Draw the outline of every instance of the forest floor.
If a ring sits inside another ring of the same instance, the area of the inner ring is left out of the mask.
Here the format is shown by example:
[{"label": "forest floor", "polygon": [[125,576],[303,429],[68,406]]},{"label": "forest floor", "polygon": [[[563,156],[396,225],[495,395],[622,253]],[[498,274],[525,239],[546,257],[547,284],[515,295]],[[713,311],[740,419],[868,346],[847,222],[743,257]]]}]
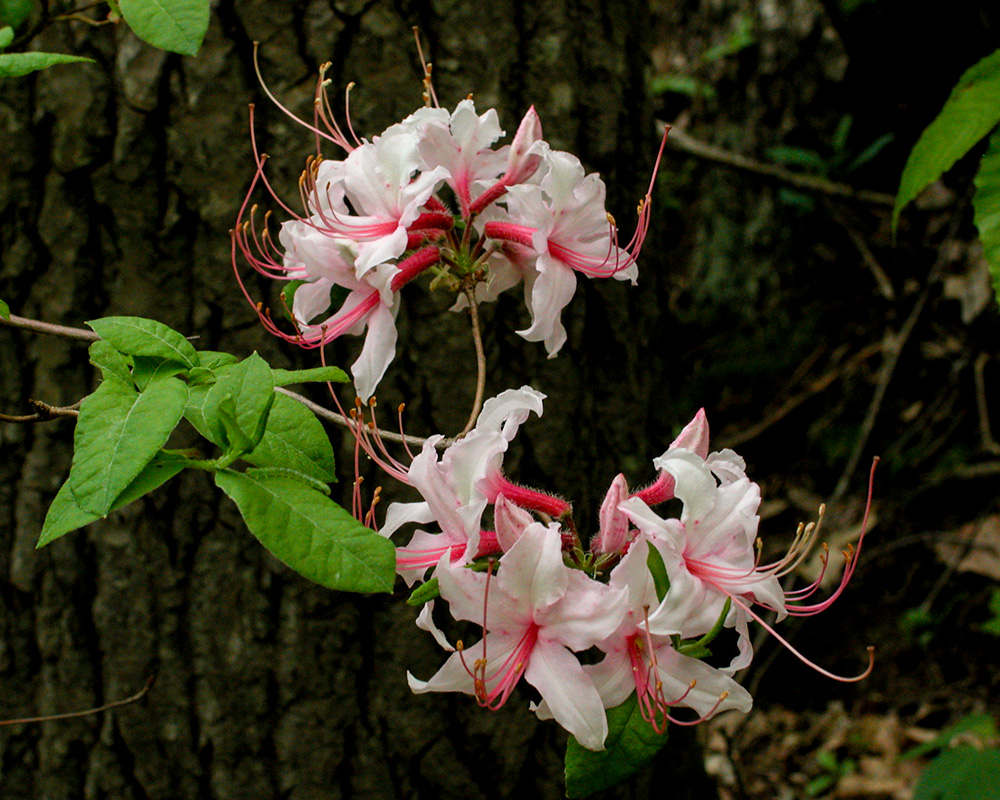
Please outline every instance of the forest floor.
[{"label": "forest floor", "polygon": [[[820,664],[850,674],[850,664],[863,665],[864,643],[876,645],[875,668],[870,676],[857,684],[835,684],[811,671],[771,640],[758,649],[763,665],[743,681],[757,690],[755,707],[749,715],[725,714],[700,727],[706,750],[706,770],[716,779],[721,800],[800,800],[804,798],[868,798],[872,800],[910,800],[923,796],[916,791],[920,778],[936,755],[951,748],[969,746],[981,751],[1000,746],[996,722],[1000,708],[995,654],[1000,643],[1000,517],[989,516],[949,533],[937,532],[932,536],[893,536],[896,546],[880,541],[877,527],[855,583],[839,601],[838,619],[811,619],[807,628],[790,628],[790,638]],[[943,793],[922,795],[967,800],[1000,796],[1000,787],[989,788],[991,775],[980,769],[978,793],[960,787],[954,775]]]}]

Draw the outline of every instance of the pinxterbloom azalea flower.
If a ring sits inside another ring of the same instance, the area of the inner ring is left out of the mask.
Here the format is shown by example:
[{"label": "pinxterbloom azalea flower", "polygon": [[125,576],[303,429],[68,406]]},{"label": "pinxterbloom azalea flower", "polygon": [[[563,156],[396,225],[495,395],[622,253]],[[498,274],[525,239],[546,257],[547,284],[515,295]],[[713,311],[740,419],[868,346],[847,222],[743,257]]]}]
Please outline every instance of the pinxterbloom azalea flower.
[{"label": "pinxterbloom azalea flower", "polygon": [[[509,146],[495,146],[504,135],[494,109],[478,115],[471,99],[462,100],[451,113],[441,108],[422,108],[369,141],[345,134],[332,120],[321,83],[317,96],[318,124],[299,121],[317,137],[338,144],[347,154],[341,161],[312,156],[300,180],[302,214],[281,203],[291,218],[282,224],[275,244],[266,221],[259,227],[247,195],[233,237],[234,266],[239,274],[240,257],[261,273],[278,280],[299,282],[291,305],[292,331],[286,331],[263,304],[254,303],[267,330],[304,347],[320,347],[345,334],[367,333],[362,353],[351,369],[358,395],[365,401],[372,395],[395,354],[400,289],[424,273],[434,273],[435,282],[460,294],[454,309],[464,308],[469,296],[484,302],[522,282],[532,323],[519,333],[530,341],[542,341],[553,357],[567,339],[560,315],[575,291],[576,274],[636,281],[636,261],[649,219],[649,194],[642,203],[637,234],[626,248],[618,245],[616,227],[605,209],[605,186],[596,174],[587,175],[576,157],[550,148],[543,138],[538,113],[530,107]],[[260,181],[271,189],[264,172],[265,156],[256,155],[257,171],[250,191]]]}]

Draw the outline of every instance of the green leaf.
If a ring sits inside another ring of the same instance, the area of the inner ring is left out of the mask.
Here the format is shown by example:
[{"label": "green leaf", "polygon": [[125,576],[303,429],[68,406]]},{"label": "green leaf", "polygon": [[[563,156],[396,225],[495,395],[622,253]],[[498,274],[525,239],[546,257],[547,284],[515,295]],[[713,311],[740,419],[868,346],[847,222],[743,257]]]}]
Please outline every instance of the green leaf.
[{"label": "green leaf", "polygon": [[206,350],[202,350],[197,353],[199,366],[211,370],[237,363],[239,359],[234,355],[225,352]]},{"label": "green leaf", "polygon": [[392,591],[395,575],[395,549],[392,542],[360,524],[355,518],[323,494],[296,480],[283,477],[254,476],[226,470],[215,473],[216,483],[237,505],[249,529],[274,556],[303,576],[329,588],[362,593]]},{"label": "green leaf", "polygon": [[[36,548],[40,548],[69,532],[101,519],[100,515],[86,511],[77,504],[74,497],[68,480],[60,489],[48,510]],[[110,510],[113,511],[130,503],[157,488],[180,472],[188,461],[185,457],[159,451],[113,503]]]},{"label": "green leaf", "polygon": [[657,76],[650,83],[649,90],[651,94],[655,95],[667,93],[675,93],[691,97],[702,97],[708,100],[716,98],[716,91],[711,85],[688,75],[672,74]]},{"label": "green leaf", "polygon": [[313,413],[300,403],[282,394],[274,394],[275,401],[267,420],[267,424],[259,444],[243,457],[251,463],[259,466],[281,467],[295,470],[323,483],[330,483],[336,481],[333,448],[323,426]]},{"label": "green leaf", "polygon": [[173,359],[159,357],[141,356],[133,356],[133,362],[132,377],[139,390],[143,391],[152,381],[187,373],[189,368]]},{"label": "green leaf", "polygon": [[156,357],[177,361],[189,369],[199,365],[198,355],[193,345],[178,332],[154,320],[138,317],[107,317],[85,323],[103,338],[107,340],[120,352],[127,355]]},{"label": "green leaf", "polygon": [[725,621],[729,614],[732,603],[732,598],[728,596],[719,616],[710,631],[697,640],[685,642],[676,648],[680,652],[694,658],[706,658],[712,654],[708,647],[724,628]]},{"label": "green leaf", "polygon": [[650,540],[648,543],[647,566],[653,579],[656,593],[659,601],[662,602],[670,587],[670,582],[662,556]]},{"label": "green leaf", "polygon": [[822,172],[826,170],[826,161],[816,152],[808,149],[785,145],[777,145],[769,148],[765,151],[765,155],[771,160],[782,164],[806,169],[810,169]]},{"label": "green leaf", "polygon": [[83,400],[74,437],[74,454],[69,481],[75,502],[84,510],[105,517],[115,500],[153,458],[164,444],[182,415],[188,391],[184,383],[172,377],[154,383],[142,394],[116,380],[103,382],[94,393]]},{"label": "green leaf", "polygon": [[4,301],[0,300],[0,317],[6,320],[10,320],[10,314],[9,307]]},{"label": "green leaf", "polygon": [[[0,21],[6,25],[16,28],[20,26],[31,14],[37,0],[0,0]],[[0,31],[0,49],[7,47],[12,39],[7,41],[3,41],[3,31]]]},{"label": "green leaf", "polygon": [[100,519],[101,515],[83,510],[74,500],[68,479],[62,486],[54,499],[47,512],[36,548],[40,548],[71,531],[76,530]]},{"label": "green leaf", "polygon": [[215,409],[218,422],[221,426],[224,440],[228,443],[228,450],[233,453],[245,453],[254,448],[250,436],[243,431],[237,418],[236,399],[231,395],[226,395],[218,403]]},{"label": "green leaf", "polygon": [[991,596],[988,605],[991,616],[980,628],[983,631],[991,634],[995,636],[1000,636],[1000,588],[994,587],[991,591]]},{"label": "green leaf", "polygon": [[991,276],[996,299],[1000,300],[1000,127],[991,136],[975,178],[976,193],[973,198],[974,220],[982,242],[984,255]]},{"label": "green leaf", "polygon": [[580,798],[614,785],[625,779],[650,762],[667,741],[667,733],[658,734],[647,720],[643,718],[634,692],[624,703],[607,711],[608,733],[603,751],[591,751],[584,748],[571,736],[567,746],[565,761],[565,773],[566,793],[568,798]]},{"label": "green leaf", "polygon": [[331,495],[330,487],[326,483],[319,481],[304,473],[289,468],[281,467],[251,467],[246,470],[246,474],[251,476],[272,477],[285,477],[293,479],[303,483],[327,496]]},{"label": "green leaf", "polygon": [[827,791],[836,781],[837,776],[826,773],[816,777],[807,784],[804,790],[807,797],[815,797]]},{"label": "green leaf", "polygon": [[738,12],[735,16],[735,29],[728,40],[705,51],[701,57],[704,62],[712,62],[728,56],[734,55],[757,43],[753,34],[753,17]]},{"label": "green leaf", "polygon": [[0,78],[21,76],[45,69],[55,65],[76,62],[92,62],[92,59],[65,54],[37,52],[28,52],[24,53],[8,53],[0,54]]},{"label": "green leaf", "polygon": [[867,147],[850,162],[843,171],[848,174],[856,170],[873,159],[889,144],[893,141],[895,137],[893,133],[888,133],[879,137]]},{"label": "green leaf", "polygon": [[846,148],[854,117],[850,114],[845,114],[839,121],[831,139],[831,148],[836,153],[842,153]]},{"label": "green leaf", "polygon": [[440,596],[438,577],[434,577],[423,583],[411,592],[411,594],[406,601],[407,605],[414,607],[418,607]]},{"label": "green leaf", "polygon": [[224,449],[226,445],[222,435],[221,426],[217,431],[214,425],[210,424],[205,412],[205,405],[211,385],[205,384],[189,386],[189,393],[184,412],[184,416],[201,435],[219,447]]},{"label": "green leaf", "polygon": [[937,117],[922,134],[911,152],[904,168],[893,212],[892,225],[894,231],[901,211],[925,188],[939,178],[1000,122],[1000,49],[977,63],[964,73]]},{"label": "green leaf", "polygon": [[995,723],[991,715],[986,713],[967,714],[961,718],[953,725],[943,730],[930,741],[925,742],[904,752],[901,756],[901,760],[908,760],[926,755],[936,750],[947,748],[954,737],[966,733],[973,733],[982,739],[991,739],[996,737],[998,733]]},{"label": "green leaf", "polygon": [[202,367],[195,367],[187,373],[187,381],[189,386],[207,384],[214,384],[216,380],[216,375],[213,370]]},{"label": "green leaf", "polygon": [[[14,29],[8,25],[0,28],[0,50],[6,49],[10,45],[14,38]],[[7,15],[3,13],[0,17],[2,21],[7,22]],[[0,9],[3,9],[3,4],[0,2]]]},{"label": "green leaf", "polygon": [[[224,442],[222,446],[245,452],[257,445],[263,436],[268,415],[274,401],[274,382],[270,368],[260,356],[255,353],[238,363],[218,369],[216,383],[209,388],[202,408],[205,420],[217,438],[211,438],[215,443]],[[238,442],[233,440],[234,424],[244,437]],[[224,402],[227,397],[232,397],[233,405],[228,411]]]},{"label": "green leaf", "polygon": [[[309,282],[307,281],[293,280],[285,283],[280,293],[282,307],[286,317],[290,320],[294,321],[294,317],[291,311],[294,301],[294,296],[299,287]],[[343,287],[333,287],[334,291]]]},{"label": "green leaf", "polygon": [[1000,781],[1000,750],[990,749],[981,751],[969,746],[961,746],[944,752],[932,761],[920,776],[914,791],[913,800],[993,800],[997,795],[997,786]]},{"label": "green leaf", "polygon": [[276,369],[272,370],[275,386],[285,386],[298,383],[319,382],[330,382],[345,383],[350,381],[349,377],[341,368],[331,366],[308,369],[290,370]]},{"label": "green leaf", "polygon": [[139,38],[158,48],[184,55],[193,55],[197,53],[207,30],[209,19],[209,0],[119,0],[120,13]]},{"label": "green leaf", "polygon": [[90,362],[101,370],[104,380],[115,379],[129,387],[134,386],[128,358],[123,355],[108,342],[104,340],[97,340],[90,345],[88,352]]}]

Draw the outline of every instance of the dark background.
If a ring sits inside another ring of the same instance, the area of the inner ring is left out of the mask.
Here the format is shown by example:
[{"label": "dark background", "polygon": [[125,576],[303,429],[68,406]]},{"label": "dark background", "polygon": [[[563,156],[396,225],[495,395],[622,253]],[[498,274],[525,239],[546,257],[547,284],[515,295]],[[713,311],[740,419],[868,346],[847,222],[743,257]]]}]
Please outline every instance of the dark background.
[{"label": "dark background", "polygon": [[[281,102],[308,116],[318,66],[329,59],[333,98],[351,80],[354,125],[371,136],[420,105],[421,75],[410,27],[422,29],[443,106],[474,92],[479,110],[495,106],[508,133],[533,103],[552,146],[574,152],[609,184],[609,209],[629,232],[659,143],[655,119],[675,123],[693,137],[765,163],[778,144],[817,156],[789,168],[891,195],[913,143],[965,68],[1000,45],[1000,11],[990,2],[915,5],[894,0],[644,2],[577,0],[530,3],[221,0],[196,58],[157,52],[121,27],[54,21],[29,45],[95,59],[0,83],[0,293],[16,314],[73,326],[103,314],[149,315],[197,338],[198,347],[261,354],[275,366],[315,366],[315,359],[266,336],[235,286],[228,234],[252,175],[247,105],[256,102],[258,138],[273,182],[290,202],[312,138],[268,102],[254,76],[251,41],[261,41],[261,70]],[[549,396],[544,417],[523,428],[506,463],[511,477],[571,498],[585,528],[619,470],[635,485],[653,478],[650,463],[701,405],[707,409],[716,446],[736,445],[765,494],[763,536],[776,547],[825,500],[831,537],[859,524],[872,455],[882,454],[871,548],[850,591],[831,613],[784,632],[828,668],[851,674],[861,668],[866,643],[878,646],[877,672],[865,683],[847,687],[827,681],[765,642],[747,679],[762,709],[780,703],[805,712],[839,698],[851,710],[913,716],[930,703],[940,723],[990,700],[995,669],[968,654],[995,642],[981,631],[992,581],[938,562],[933,544],[958,539],[997,514],[998,450],[983,424],[996,392],[997,309],[983,285],[983,264],[968,205],[975,156],[966,159],[905,215],[894,243],[886,205],[804,192],[759,174],[727,168],[673,149],[664,158],[637,286],[584,280],[564,316],[570,339],[556,360],[513,334],[527,319],[517,291],[483,310],[491,394],[529,382]],[[69,470],[73,425],[65,420],[35,425],[0,424],[0,720],[80,709],[127,697],[155,675],[152,691],[138,704],[82,719],[0,728],[0,798],[259,798],[560,797],[563,732],[528,713],[526,691],[497,713],[483,712],[467,697],[410,695],[405,670],[427,678],[443,658],[399,598],[341,596],[310,584],[271,558],[244,529],[233,508],[203,475],[184,475],[138,504],[35,552],[45,510]],[[385,408],[406,400],[409,433],[456,432],[469,411],[473,357],[466,318],[445,312],[450,298],[415,289],[399,318],[401,348],[379,393]],[[92,391],[96,379],[82,344],[0,328],[0,412],[26,414],[28,397],[66,406]],[[715,797],[692,738],[678,731],[659,760],[613,796]],[[895,138],[873,158],[852,171],[851,160],[885,133]],[[350,364],[360,341],[344,339],[328,354],[332,363]],[[342,453],[340,492],[348,492],[350,443],[330,428]],[[746,47],[715,56],[743,25],[751,32]],[[834,133],[848,114],[854,123],[840,144]],[[250,281],[262,298],[273,288]]]}]

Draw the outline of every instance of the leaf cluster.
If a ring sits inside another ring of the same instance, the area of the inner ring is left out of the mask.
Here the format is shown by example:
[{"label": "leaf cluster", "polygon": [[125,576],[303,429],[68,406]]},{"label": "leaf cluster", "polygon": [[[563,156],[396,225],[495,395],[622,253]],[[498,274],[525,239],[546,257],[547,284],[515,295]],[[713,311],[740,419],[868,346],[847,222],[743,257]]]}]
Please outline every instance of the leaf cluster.
[{"label": "leaf cluster", "polygon": [[[180,333],[156,321],[134,317],[109,317],[88,323],[101,338],[90,347],[90,359],[104,377],[97,390],[83,400],[74,436],[74,454],[70,474],[50,507],[38,543],[39,548],[136,500],[188,468],[212,472],[217,485],[235,502],[249,529],[272,554],[303,576],[330,588],[356,592],[392,591],[396,557],[391,542],[365,527],[330,498],[328,484],[335,480],[333,449],[320,421],[308,408],[275,389],[288,384],[312,381],[347,382],[347,375],[336,366],[297,371],[274,370],[256,353],[242,360],[226,353],[196,350]],[[198,458],[199,453],[166,449],[169,439],[182,420],[190,424],[219,454],[212,459]]]},{"label": "leaf cluster", "polygon": [[[108,22],[119,22],[123,19],[140,39],[157,48],[183,55],[196,55],[207,32],[210,12],[210,0],[108,0]],[[24,4],[2,4],[0,8],[0,78],[22,76],[60,64],[76,62],[93,62],[90,58],[60,53],[38,52],[23,52],[3,53],[14,42],[15,28],[24,23],[31,10]]]},{"label": "leaf cluster", "polygon": [[940,113],[921,135],[910,154],[904,168],[893,212],[894,231],[902,210],[928,186],[937,180],[984,139],[987,143],[974,180],[976,193],[973,199],[974,217],[996,293],[1000,298],[1000,126],[1000,49],[971,66],[961,77]]}]

